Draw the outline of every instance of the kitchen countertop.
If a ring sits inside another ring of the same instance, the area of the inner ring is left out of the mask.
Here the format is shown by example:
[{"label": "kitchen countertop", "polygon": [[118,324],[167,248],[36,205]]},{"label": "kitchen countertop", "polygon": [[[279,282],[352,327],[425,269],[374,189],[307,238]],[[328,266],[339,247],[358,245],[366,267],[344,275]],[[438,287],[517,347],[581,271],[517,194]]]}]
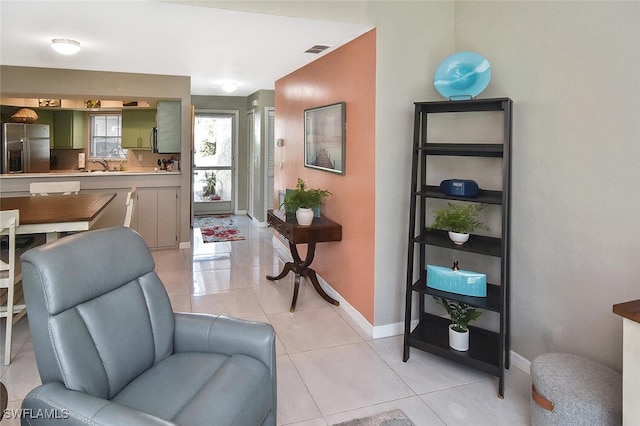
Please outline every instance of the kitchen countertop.
[{"label": "kitchen countertop", "polygon": [[89,176],[95,177],[110,176],[137,175],[180,175],[182,171],[170,171],[158,170],[157,172],[152,170],[136,170],[114,171],[95,171],[65,170],[56,170],[46,173],[22,173],[0,174],[0,177],[5,178],[16,178],[39,177],[59,177],[74,176],[72,177]]},{"label": "kitchen countertop", "polygon": [[166,187],[181,188],[183,178],[189,174],[183,174],[179,171],[161,171],[155,172],[151,169],[130,169],[130,170],[111,172],[82,172],[75,170],[59,170],[46,173],[30,173],[0,174],[0,197],[25,195],[29,193],[30,184],[34,182],[47,182],[76,180],[81,182],[81,191],[94,190],[107,190],[130,189],[131,185],[140,188],[157,188]]},{"label": "kitchen countertop", "polygon": [[59,182],[71,180],[80,180],[80,191],[106,191],[115,192],[121,189],[129,189],[133,186],[140,188],[180,188],[185,177],[189,177],[189,173],[157,171],[140,170],[127,170],[120,172],[96,172],[90,173],[84,172],[59,170],[48,173],[22,173],[0,174],[0,197],[13,197],[29,194],[29,186],[34,182]]}]

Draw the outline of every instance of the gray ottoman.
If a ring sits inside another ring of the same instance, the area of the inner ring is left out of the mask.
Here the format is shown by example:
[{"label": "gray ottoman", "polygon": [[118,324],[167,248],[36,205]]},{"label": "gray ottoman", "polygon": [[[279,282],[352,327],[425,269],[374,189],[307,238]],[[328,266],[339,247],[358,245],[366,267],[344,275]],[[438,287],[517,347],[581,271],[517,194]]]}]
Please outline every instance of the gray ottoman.
[{"label": "gray ottoman", "polygon": [[565,426],[573,425],[598,426],[622,424],[622,375],[614,370],[599,363],[580,356],[561,353],[548,353],[536,357],[531,365],[532,392],[531,413],[532,426],[552,425]]}]

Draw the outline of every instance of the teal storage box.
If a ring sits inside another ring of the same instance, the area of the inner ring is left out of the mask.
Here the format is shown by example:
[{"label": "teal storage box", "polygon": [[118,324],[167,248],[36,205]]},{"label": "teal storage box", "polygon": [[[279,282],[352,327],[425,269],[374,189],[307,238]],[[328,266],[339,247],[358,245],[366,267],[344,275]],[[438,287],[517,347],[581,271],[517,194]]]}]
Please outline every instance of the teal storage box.
[{"label": "teal storage box", "polygon": [[487,291],[486,274],[439,266],[431,265],[427,265],[427,287],[439,290],[468,296],[483,297],[487,297]]}]

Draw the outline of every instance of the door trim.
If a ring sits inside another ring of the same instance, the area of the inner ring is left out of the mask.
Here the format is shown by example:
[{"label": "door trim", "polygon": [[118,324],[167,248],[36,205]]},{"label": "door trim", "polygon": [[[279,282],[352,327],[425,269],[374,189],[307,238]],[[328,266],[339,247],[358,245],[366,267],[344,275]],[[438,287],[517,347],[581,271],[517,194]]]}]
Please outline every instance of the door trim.
[{"label": "door trim", "polygon": [[233,190],[231,204],[231,209],[233,214],[238,214],[238,167],[239,133],[239,110],[230,110],[203,108],[194,108],[192,120],[191,162],[190,166],[189,177],[191,190],[190,192],[191,214],[191,222],[193,227],[195,212],[194,199],[193,174],[196,168],[195,163],[195,141],[194,139],[196,114],[221,114],[233,116],[233,133],[232,137],[233,141],[232,153],[231,170],[233,185]]}]

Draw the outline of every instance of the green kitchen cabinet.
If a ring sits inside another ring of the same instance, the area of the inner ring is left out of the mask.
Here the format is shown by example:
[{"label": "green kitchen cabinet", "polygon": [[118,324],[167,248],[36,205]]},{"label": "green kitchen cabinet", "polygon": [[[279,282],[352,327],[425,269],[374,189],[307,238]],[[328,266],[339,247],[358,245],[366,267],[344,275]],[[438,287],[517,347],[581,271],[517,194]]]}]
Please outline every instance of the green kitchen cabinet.
[{"label": "green kitchen cabinet", "polygon": [[87,116],[83,111],[61,110],[54,113],[53,143],[52,148],[69,149],[84,149],[88,138]]},{"label": "green kitchen cabinet", "polygon": [[147,150],[151,150],[150,141],[150,134],[153,128],[156,127],[156,109],[122,109],[122,140],[121,147],[128,149]]},{"label": "green kitchen cabinet", "polygon": [[181,153],[181,101],[159,101],[157,115],[157,149],[158,153],[166,154]]}]

